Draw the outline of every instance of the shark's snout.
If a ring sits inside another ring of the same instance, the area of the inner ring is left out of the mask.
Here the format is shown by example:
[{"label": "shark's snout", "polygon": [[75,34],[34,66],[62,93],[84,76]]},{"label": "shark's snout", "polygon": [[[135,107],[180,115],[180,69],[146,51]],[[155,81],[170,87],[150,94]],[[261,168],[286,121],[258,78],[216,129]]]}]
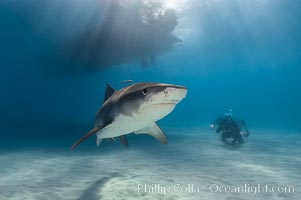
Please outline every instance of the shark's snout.
[{"label": "shark's snout", "polygon": [[179,102],[183,100],[187,94],[187,88],[181,86],[173,85],[165,84],[167,85],[161,85],[157,88],[154,88],[152,92],[149,95],[147,101],[146,101],[139,106],[139,108],[137,112],[150,122],[154,122],[160,120],[171,112]]},{"label": "shark's snout", "polygon": [[173,87],[168,87],[164,89],[163,94],[164,94],[163,103],[172,103],[176,104],[180,102],[182,99],[186,97],[187,93],[187,88],[182,86],[177,86]]}]

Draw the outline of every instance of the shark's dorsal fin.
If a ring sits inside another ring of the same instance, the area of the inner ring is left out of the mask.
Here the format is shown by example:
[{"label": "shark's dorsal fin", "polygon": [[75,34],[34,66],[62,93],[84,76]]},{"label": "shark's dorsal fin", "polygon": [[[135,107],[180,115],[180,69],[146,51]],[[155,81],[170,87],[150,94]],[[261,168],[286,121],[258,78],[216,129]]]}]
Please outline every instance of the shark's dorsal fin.
[{"label": "shark's dorsal fin", "polygon": [[159,126],[155,123],[153,124],[151,124],[151,125],[140,130],[135,131],[135,134],[148,134],[152,136],[162,143],[165,144],[169,143],[168,142],[167,139],[165,135]]},{"label": "shark's dorsal fin", "polygon": [[105,94],[104,103],[110,96],[111,98],[112,94],[116,91],[108,82],[107,84]]}]

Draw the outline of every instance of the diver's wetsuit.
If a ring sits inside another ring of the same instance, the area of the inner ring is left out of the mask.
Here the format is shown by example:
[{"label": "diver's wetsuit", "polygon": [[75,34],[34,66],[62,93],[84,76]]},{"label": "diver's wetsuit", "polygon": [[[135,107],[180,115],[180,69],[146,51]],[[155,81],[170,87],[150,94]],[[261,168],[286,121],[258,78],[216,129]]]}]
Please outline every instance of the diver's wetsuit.
[{"label": "diver's wetsuit", "polygon": [[[219,118],[215,121],[218,125],[217,130],[216,128],[216,133],[218,133],[222,132],[221,137],[222,142],[226,144],[234,144],[239,143],[239,144],[243,143],[243,138],[241,134],[240,133],[240,128],[237,122],[230,116],[226,116],[225,118]],[[232,142],[228,143],[227,139],[232,139]]]}]

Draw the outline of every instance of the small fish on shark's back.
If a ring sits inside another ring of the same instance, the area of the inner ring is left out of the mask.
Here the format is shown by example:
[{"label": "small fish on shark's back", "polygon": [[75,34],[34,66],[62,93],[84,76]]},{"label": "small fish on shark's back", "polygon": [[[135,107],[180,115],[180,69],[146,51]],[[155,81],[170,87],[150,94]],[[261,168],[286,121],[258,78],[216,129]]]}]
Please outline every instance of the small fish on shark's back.
[{"label": "small fish on shark's back", "polygon": [[187,88],[182,86],[169,84],[146,82],[133,84],[116,91],[109,83],[107,86],[104,102],[96,116],[94,128],[76,142],[70,149],[75,149],[78,145],[91,136],[95,134],[97,135],[97,145],[99,145],[103,139],[114,138],[118,137],[122,144],[128,147],[128,142],[125,135],[132,133],[139,134],[147,134],[151,135],[162,143],[167,144],[167,139],[161,128],[157,125],[156,121],[160,120],[173,111],[176,105],[186,97],[187,92]]}]

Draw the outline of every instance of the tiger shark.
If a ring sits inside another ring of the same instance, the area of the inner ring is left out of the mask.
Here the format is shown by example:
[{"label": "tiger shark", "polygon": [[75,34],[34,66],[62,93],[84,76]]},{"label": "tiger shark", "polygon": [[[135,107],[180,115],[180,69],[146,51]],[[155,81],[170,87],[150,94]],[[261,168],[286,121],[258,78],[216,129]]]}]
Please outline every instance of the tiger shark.
[{"label": "tiger shark", "polygon": [[149,134],[164,144],[168,143],[165,135],[156,122],[172,112],[177,104],[185,98],[187,94],[187,88],[183,86],[170,84],[147,82],[142,82],[140,83],[133,84],[116,91],[110,84],[107,84],[105,95],[104,102],[96,115],[94,126],[95,127],[73,144],[71,150],[75,149],[78,145],[93,135],[97,136],[96,142],[98,146],[103,139],[119,138],[122,144],[128,146],[128,142],[125,135],[132,133],[139,134]]}]

